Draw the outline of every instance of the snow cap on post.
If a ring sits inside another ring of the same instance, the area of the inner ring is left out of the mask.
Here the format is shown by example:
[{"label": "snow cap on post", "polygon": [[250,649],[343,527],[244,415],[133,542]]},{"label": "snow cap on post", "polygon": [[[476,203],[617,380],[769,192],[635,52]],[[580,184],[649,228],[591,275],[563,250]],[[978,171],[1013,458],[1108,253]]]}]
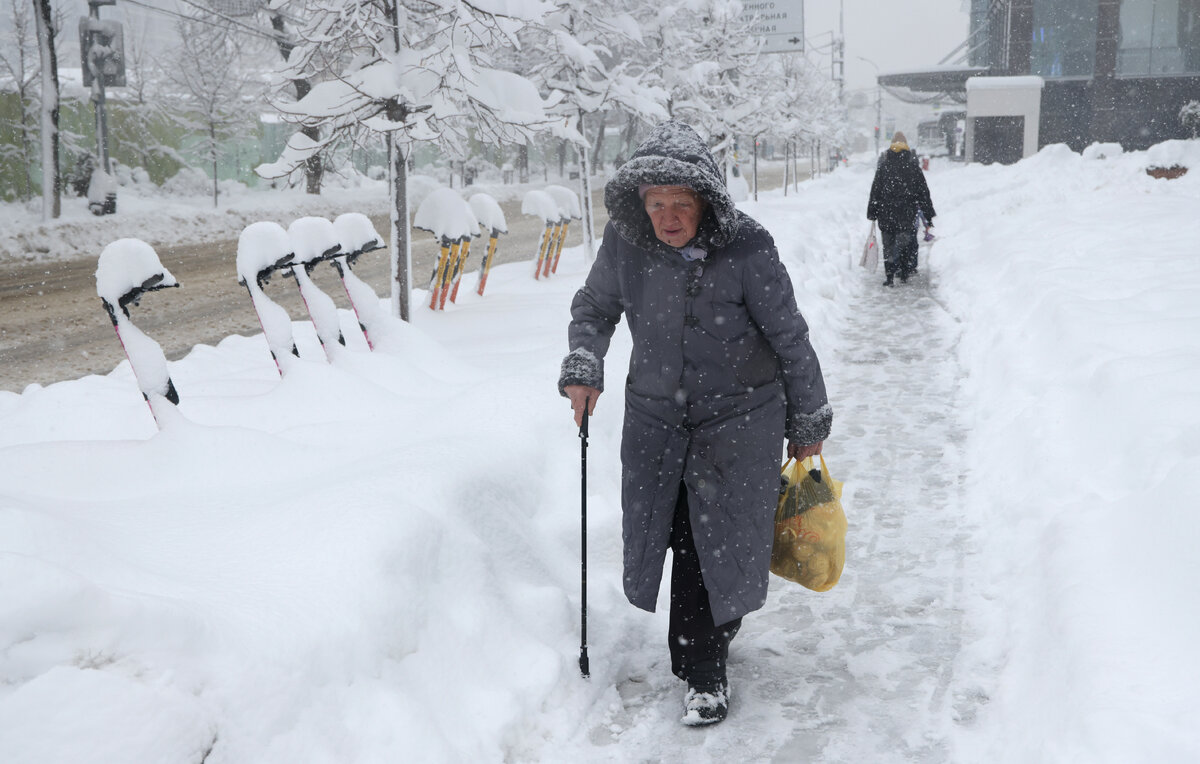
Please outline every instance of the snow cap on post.
[{"label": "snow cap on post", "polygon": [[456,240],[479,235],[479,223],[470,206],[459,194],[448,188],[442,187],[430,193],[421,203],[414,218],[413,227],[430,232],[439,239]]},{"label": "snow cap on post", "polygon": [[294,254],[294,249],[286,230],[280,225],[272,221],[260,221],[248,225],[239,236],[236,260],[238,283],[259,285],[259,275],[290,264]]},{"label": "snow cap on post", "polygon": [[551,184],[544,187],[544,191],[554,199],[560,207],[560,220],[580,219],[583,215],[579,199],[575,192],[563,186]]},{"label": "snow cap on post", "polygon": [[341,248],[338,236],[332,223],[326,218],[314,216],[306,216],[294,220],[287,229],[287,234],[292,243],[296,263],[310,264],[334,256]]},{"label": "snow cap on post", "polygon": [[522,204],[522,214],[540,217],[545,224],[556,223],[561,219],[559,203],[549,194],[539,190],[530,190],[525,195]]},{"label": "snow cap on post", "polygon": [[332,223],[341,247],[341,255],[355,255],[381,248],[383,244],[383,240],[368,217],[361,213],[352,212],[339,215]]},{"label": "snow cap on post", "polygon": [[468,202],[481,227],[489,232],[507,233],[507,225],[505,216],[499,204],[494,197],[484,193],[476,193],[469,198]]},{"label": "snow cap on post", "polygon": [[108,244],[100,254],[95,274],[98,295],[114,308],[123,305],[124,298],[131,293],[178,286],[176,279],[162,264],[154,248],[144,241],[134,238],[122,238]]}]

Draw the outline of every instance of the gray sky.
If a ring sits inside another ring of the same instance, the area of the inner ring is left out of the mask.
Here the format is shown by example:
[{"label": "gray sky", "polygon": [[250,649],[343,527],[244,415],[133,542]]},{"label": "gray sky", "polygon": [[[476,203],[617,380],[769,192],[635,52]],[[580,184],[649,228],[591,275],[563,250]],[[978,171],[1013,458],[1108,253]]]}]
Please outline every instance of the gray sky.
[{"label": "gray sky", "polygon": [[964,0],[804,0],[805,34],[810,50],[810,58],[829,66],[829,52],[817,53],[816,48],[826,48],[833,34],[839,35],[839,6],[844,6],[845,65],[847,90],[874,87],[876,68],[857,57],[872,60],[883,73],[933,66],[965,40],[968,32],[968,1]]}]

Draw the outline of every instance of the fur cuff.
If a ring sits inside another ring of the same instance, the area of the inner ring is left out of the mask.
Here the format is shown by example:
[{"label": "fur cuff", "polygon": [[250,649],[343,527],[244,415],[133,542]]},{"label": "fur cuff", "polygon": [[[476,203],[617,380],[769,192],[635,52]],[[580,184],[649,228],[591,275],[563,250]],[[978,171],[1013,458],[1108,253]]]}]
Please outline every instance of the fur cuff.
[{"label": "fur cuff", "polygon": [[603,391],[603,363],[590,350],[580,347],[571,351],[562,361],[558,390],[565,398],[564,387],[570,385],[584,385]]},{"label": "fur cuff", "polygon": [[812,413],[792,413],[786,435],[787,439],[803,445],[812,445],[827,439],[831,431],[833,413],[830,406],[826,404]]}]

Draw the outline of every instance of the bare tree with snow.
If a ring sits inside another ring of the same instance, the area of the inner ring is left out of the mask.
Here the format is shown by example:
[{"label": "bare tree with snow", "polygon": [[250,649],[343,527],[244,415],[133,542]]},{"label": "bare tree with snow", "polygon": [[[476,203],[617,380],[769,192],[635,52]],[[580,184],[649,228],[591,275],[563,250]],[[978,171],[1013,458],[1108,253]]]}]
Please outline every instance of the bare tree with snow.
[{"label": "bare tree with snow", "polygon": [[255,169],[263,177],[282,177],[314,156],[341,144],[361,143],[368,132],[388,136],[390,205],[392,209],[391,244],[393,314],[408,320],[411,267],[406,162],[415,143],[431,141],[452,154],[467,145],[468,137],[486,143],[522,143],[540,131],[550,129],[562,135],[574,134],[545,114],[546,103],[528,79],[495,66],[492,52],[517,44],[516,32],[551,8],[539,0],[499,0],[442,5],[413,0],[294,0],[278,7],[296,20],[297,41],[280,76],[289,82],[301,78],[316,81],[309,93],[295,100],[280,99],[274,103],[286,119],[302,128],[291,137],[280,159]]},{"label": "bare tree with snow", "polygon": [[[269,16],[279,52],[284,62],[288,63],[297,41],[294,30],[283,13],[276,7],[269,10]],[[306,180],[306,193],[319,195],[323,177],[323,169],[322,154],[316,153],[306,159],[303,166]],[[291,88],[295,99],[303,99],[312,89],[312,81],[297,70],[293,70],[293,75],[286,81],[286,85]],[[315,143],[320,140],[320,129],[314,125],[300,125],[300,131],[302,135]]]},{"label": "bare tree with snow", "polygon": [[[582,133],[588,115],[602,115],[607,109],[619,109],[645,120],[655,122],[667,118],[666,91],[654,85],[646,68],[638,65],[636,59],[618,54],[623,44],[643,45],[640,23],[618,4],[588,0],[568,0],[560,3],[544,20],[544,39],[534,47],[538,53],[530,60],[531,72],[544,87],[557,94],[561,101],[557,111],[576,124]],[[583,230],[585,250],[589,259],[595,250],[594,217],[592,203],[590,147],[586,141],[576,144],[580,168],[580,193],[583,203]],[[604,129],[604,117],[598,116],[598,136]]]},{"label": "bare tree with snow", "polygon": [[178,64],[176,60],[164,63],[153,51],[155,41],[151,32],[144,23],[139,26],[126,25],[125,46],[125,70],[126,76],[125,95],[121,103],[121,120],[112,126],[113,145],[120,144],[124,150],[137,156],[141,167],[147,170],[151,175],[171,173],[187,163],[177,149],[156,138],[161,126],[180,124],[180,116],[172,106],[168,70]]},{"label": "bare tree with snow", "polygon": [[32,198],[34,185],[36,131],[36,93],[40,72],[40,60],[35,29],[35,8],[19,0],[7,0],[5,9],[11,21],[11,43],[0,47],[0,72],[10,83],[17,100],[16,117],[10,126],[17,139],[16,145],[0,144],[0,150],[13,166],[21,168],[21,180],[16,189],[18,195],[23,201]]},{"label": "bare tree with snow", "polygon": [[760,52],[760,40],[752,34],[753,19],[743,16],[742,5],[736,0],[701,0],[664,6],[660,11],[653,29],[660,51],[662,81],[669,94],[668,108],[672,116],[686,122],[708,137],[711,149],[729,173],[733,162],[733,148],[738,134],[747,134],[746,123],[761,110],[761,93],[771,84],[768,57]]},{"label": "bare tree with snow", "polygon": [[201,14],[179,23],[180,48],[172,54],[172,65],[166,68],[177,89],[181,116],[202,134],[201,150],[211,167],[214,208],[218,204],[219,184],[218,170],[223,141],[235,135],[239,129],[250,124],[258,109],[250,107],[261,102],[261,84],[245,63],[243,47],[244,41],[218,18],[207,14]]}]

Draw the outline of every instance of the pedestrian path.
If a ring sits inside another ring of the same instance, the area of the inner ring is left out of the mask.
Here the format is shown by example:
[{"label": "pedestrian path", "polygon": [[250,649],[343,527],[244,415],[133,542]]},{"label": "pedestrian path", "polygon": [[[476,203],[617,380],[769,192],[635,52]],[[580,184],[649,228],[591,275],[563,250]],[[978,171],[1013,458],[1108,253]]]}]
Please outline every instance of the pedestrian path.
[{"label": "pedestrian path", "polygon": [[590,761],[644,762],[717,760],[747,762],[951,762],[949,734],[954,724],[971,720],[976,699],[956,697],[952,679],[961,639],[963,585],[975,539],[961,509],[963,430],[958,420],[956,393],[961,376],[954,347],[960,334],[954,319],[939,306],[934,285],[924,270],[906,284],[884,289],[881,274],[863,274],[843,337],[821,339],[822,361],[835,412],[834,433],[825,450],[831,473],[845,483],[844,503],[850,524],[846,570],[838,586],[829,593],[815,593],[773,577],[767,607],[746,617],[729,659],[733,698],[729,721],[704,731],[680,727],[682,683],[671,677],[660,635],[652,628],[627,635],[615,654],[628,656],[616,688],[597,704],[570,750]]},{"label": "pedestrian path", "polygon": [[[955,719],[970,719],[975,702],[952,696],[951,681],[960,644],[962,587],[974,540],[961,508],[963,430],[955,406],[961,373],[954,348],[960,334],[954,319],[939,306],[926,269],[907,283],[884,289],[879,276],[867,276],[845,335],[827,364],[835,413],[835,431],[826,457],[835,476],[846,481],[845,504],[849,519],[847,568],[837,589],[825,595],[785,586],[760,621],[786,633],[790,625],[800,627],[783,639],[791,658],[784,663],[792,688],[777,699],[796,728],[775,754],[775,761],[865,762],[917,761],[927,764],[951,760],[947,735]],[[765,628],[756,641],[769,645],[773,635]]]}]

